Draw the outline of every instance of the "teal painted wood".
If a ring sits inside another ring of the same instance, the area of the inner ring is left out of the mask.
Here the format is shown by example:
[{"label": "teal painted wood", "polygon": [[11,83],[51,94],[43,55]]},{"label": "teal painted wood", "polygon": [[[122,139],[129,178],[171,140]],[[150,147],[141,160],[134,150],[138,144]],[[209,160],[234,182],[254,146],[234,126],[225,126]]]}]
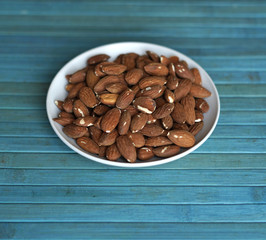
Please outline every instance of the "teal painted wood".
[{"label": "teal painted wood", "polygon": [[265,170],[218,170],[186,170],[170,169],[165,172],[168,174],[161,175],[161,169],[139,169],[138,171],[129,169],[117,169],[100,169],[84,170],[80,169],[58,170],[47,169],[43,170],[35,169],[0,169],[0,184],[3,185],[75,185],[98,186],[171,186],[231,186],[266,186],[265,179]]},{"label": "teal painted wood", "polygon": [[12,238],[13,239],[23,238],[28,239],[40,239],[40,237],[47,239],[67,239],[71,238],[76,239],[116,239],[120,240],[129,239],[181,239],[196,240],[194,239],[217,240],[225,239],[232,240],[244,240],[248,239],[257,240],[264,240],[266,232],[266,223],[137,223],[133,222],[127,223],[123,222],[115,223],[38,223],[15,223],[0,223],[0,231],[2,232],[3,238],[8,239]]},{"label": "teal painted wood", "polygon": [[[101,164],[85,158],[75,153],[70,154],[40,153],[19,153],[1,153],[0,168],[31,169],[102,169],[118,169],[115,167]],[[183,158],[170,163],[151,167],[144,169],[216,169],[259,169],[261,170],[266,168],[265,154],[248,154],[244,153],[238,154],[217,154],[207,153],[205,154],[193,153]]]},{"label": "teal painted wood", "polygon": [[[151,187],[97,187],[63,186],[13,186],[11,189],[10,186],[0,186],[0,191],[2,194],[0,197],[0,203],[61,203],[88,204],[106,203],[107,204],[124,204],[125,202],[128,204],[164,204],[167,198],[167,204],[241,204],[266,203],[266,187],[182,187],[164,187],[157,186]],[[17,198],[18,194],[21,198]]]}]

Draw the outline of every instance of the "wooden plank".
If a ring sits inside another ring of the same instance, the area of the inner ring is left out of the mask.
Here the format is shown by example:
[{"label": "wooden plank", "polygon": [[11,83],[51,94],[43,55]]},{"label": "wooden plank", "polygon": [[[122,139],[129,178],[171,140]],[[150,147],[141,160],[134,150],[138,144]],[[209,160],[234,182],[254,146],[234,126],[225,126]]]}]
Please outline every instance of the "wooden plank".
[{"label": "wooden plank", "polygon": [[182,187],[161,187],[157,186],[149,187],[106,187],[64,186],[0,186],[0,190],[1,194],[0,199],[0,204],[5,203],[56,203],[95,204],[99,203],[104,204],[150,204],[202,204],[251,204],[258,203],[262,204],[266,203],[266,187]]},{"label": "wooden plank", "polygon": [[[49,169],[118,169],[115,167],[101,164],[85,158],[75,153],[67,154],[25,153],[1,153],[0,168],[6,168]],[[146,168],[149,169],[266,169],[266,159],[265,154],[213,154],[209,153],[203,154],[192,153],[185,157],[167,164]]]},{"label": "wooden plank", "polygon": [[38,239],[41,237],[47,239],[58,239],[62,238],[66,239],[70,238],[79,239],[115,239],[119,240],[130,239],[186,239],[193,240],[197,239],[214,240],[226,239],[233,240],[264,240],[266,232],[266,223],[162,223],[142,223],[133,222],[125,223],[126,222],[111,223],[61,223],[25,223],[27,222],[17,223],[13,222],[11,223],[0,223],[0,228],[3,238],[10,239],[17,239],[21,238],[28,239]]},{"label": "wooden plank", "polygon": [[149,169],[120,169],[105,169],[85,170],[81,169],[61,170],[56,169],[56,170],[49,169],[44,170],[34,169],[0,169],[0,185],[75,185],[98,186],[179,186],[258,186],[265,186],[265,170],[200,170],[183,170],[173,169],[165,170],[163,175],[160,169],[151,170]]},{"label": "wooden plank", "polygon": [[[83,205],[75,204],[0,204],[0,222],[19,222],[23,221],[28,222],[109,222],[194,222],[265,222],[266,218],[266,204],[257,204],[247,205],[243,204],[239,205],[210,205],[166,205],[162,204],[158,205],[145,205],[127,204],[128,203],[121,205],[115,204],[81,204]],[[160,214],[153,214],[156,212]]]}]

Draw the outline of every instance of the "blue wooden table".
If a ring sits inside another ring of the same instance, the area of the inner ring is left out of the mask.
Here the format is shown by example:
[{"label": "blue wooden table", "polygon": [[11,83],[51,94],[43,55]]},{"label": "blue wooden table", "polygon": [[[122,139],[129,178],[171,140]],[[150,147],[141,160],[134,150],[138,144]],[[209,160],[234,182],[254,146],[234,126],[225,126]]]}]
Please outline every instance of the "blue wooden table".
[{"label": "blue wooden table", "polygon": [[[0,0],[0,7],[0,239],[135,239],[266,239],[266,50],[266,1],[250,0],[232,1],[228,0],[218,1],[196,0],[164,1],[160,0],[68,1]],[[221,114],[217,128],[208,141],[192,154],[169,164],[144,169],[124,169],[102,165],[79,156],[62,143],[50,126],[46,115],[45,100],[48,87],[56,72],[69,60],[80,53],[97,46],[118,41],[141,41],[155,43],[175,49],[190,56],[208,71],[217,86],[221,99]]]}]

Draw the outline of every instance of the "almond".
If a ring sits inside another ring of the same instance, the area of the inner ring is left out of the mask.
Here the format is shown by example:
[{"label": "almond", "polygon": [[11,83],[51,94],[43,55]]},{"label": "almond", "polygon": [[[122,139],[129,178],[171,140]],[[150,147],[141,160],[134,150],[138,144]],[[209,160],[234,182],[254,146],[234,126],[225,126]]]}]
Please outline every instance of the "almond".
[{"label": "almond", "polygon": [[139,97],[137,98],[133,101],[133,105],[140,111],[144,113],[150,114],[153,113],[156,107],[156,103],[155,102],[152,98],[146,97]]},{"label": "almond", "polygon": [[65,87],[65,90],[69,92],[76,84],[69,83],[69,85],[68,83]]},{"label": "almond", "polygon": [[187,125],[188,124],[182,123],[174,123],[173,125],[173,129],[180,130],[190,131],[189,130],[189,129]]},{"label": "almond", "polygon": [[154,123],[158,120],[154,118],[153,117],[151,114],[147,114],[148,118],[147,119],[147,124],[148,124]]},{"label": "almond", "polygon": [[198,99],[196,99],[195,106],[196,109],[201,111],[201,112],[205,113],[209,111],[209,105],[204,99],[200,98]]},{"label": "almond", "polygon": [[115,106],[116,103],[119,96],[118,94],[106,93],[99,95],[99,98],[100,102],[106,105],[111,106]]},{"label": "almond", "polygon": [[174,94],[171,90],[167,89],[166,89],[164,93],[164,97],[167,102],[170,103],[174,103],[175,99],[175,95]]},{"label": "almond", "polygon": [[211,96],[211,92],[209,91],[205,88],[200,85],[194,84],[193,83],[190,90],[190,94],[195,97],[198,98],[205,98]]},{"label": "almond", "polygon": [[154,155],[151,147],[143,147],[139,149],[138,150],[138,159],[144,161],[148,160],[154,157]]},{"label": "almond", "polygon": [[85,81],[86,73],[88,69],[87,68],[83,68],[85,69],[82,69],[76,72],[70,76],[68,80],[70,84],[71,83],[77,83]]},{"label": "almond", "polygon": [[109,133],[115,129],[119,122],[121,114],[121,110],[116,108],[114,108],[110,110],[103,116],[101,123],[101,127],[102,131]]},{"label": "almond", "polygon": [[179,62],[179,58],[176,56],[173,56],[169,57],[169,59],[170,63],[177,64]]},{"label": "almond", "polygon": [[175,76],[176,78],[175,67],[173,63],[171,63],[168,65],[169,75],[171,76]]},{"label": "almond", "polygon": [[123,135],[127,134],[128,131],[131,123],[131,115],[129,111],[124,111],[121,116],[118,126],[118,131],[119,135]]},{"label": "almond", "polygon": [[159,126],[155,124],[146,124],[142,130],[140,130],[141,133],[146,136],[150,137],[154,137],[159,136],[164,132],[163,128],[162,128]]},{"label": "almond", "polygon": [[132,119],[130,126],[130,130],[134,133],[140,131],[146,124],[148,120],[148,115],[144,113],[139,113],[135,115],[134,116]]},{"label": "almond", "polygon": [[115,82],[117,83],[111,83],[107,85],[106,86],[106,90],[110,92],[111,93],[119,94],[125,90],[127,89],[127,85],[124,84],[120,82]]},{"label": "almond", "polygon": [[157,98],[163,95],[163,94],[165,90],[165,86],[158,85],[154,85],[154,86],[147,87],[138,92],[137,96],[136,97],[144,96],[149,97],[153,99]]},{"label": "almond", "polygon": [[164,64],[158,63],[151,63],[149,64],[145,66],[144,65],[144,70],[149,74],[155,76],[167,76],[168,74],[168,69]]},{"label": "almond", "polygon": [[180,151],[180,147],[175,145],[167,145],[169,146],[164,146],[158,147],[153,149],[153,153],[158,157],[163,157],[163,158],[167,157],[171,157],[175,155]]},{"label": "almond", "polygon": [[64,118],[60,117],[58,118],[53,118],[53,120],[63,126],[65,126],[70,124],[75,120],[72,118]]},{"label": "almond", "polygon": [[102,62],[98,64],[97,64],[94,69],[94,72],[95,76],[100,77],[106,76],[106,73],[102,71],[102,67],[104,66],[108,66],[116,64],[113,62]]},{"label": "almond", "polygon": [[186,147],[184,148],[192,147],[195,143],[195,138],[190,132],[182,130],[172,130],[168,132],[167,137],[175,144],[180,147]]},{"label": "almond", "polygon": [[166,80],[164,77],[152,76],[148,76],[150,77],[146,77],[140,80],[138,86],[139,84],[140,89],[142,89],[156,85],[161,85],[161,86],[165,85],[167,81]]},{"label": "almond", "polygon": [[183,105],[185,113],[186,118],[186,122],[190,125],[193,125],[195,122],[195,109],[194,111],[195,105],[195,100],[189,93],[188,95],[181,99],[181,104]]},{"label": "almond", "polygon": [[89,111],[85,104],[80,100],[78,99],[74,101],[73,108],[74,115],[78,118],[79,117],[84,117],[89,115]]},{"label": "almond", "polygon": [[166,137],[160,136],[156,136],[158,137],[153,137],[146,139],[145,146],[155,147],[167,145],[172,144],[172,142]]},{"label": "almond", "polygon": [[93,109],[93,111],[94,113],[100,116],[104,115],[106,112],[110,110],[110,108],[108,106],[104,105],[99,105],[97,106]]},{"label": "almond", "polygon": [[164,65],[168,66],[169,62],[170,63],[168,58],[166,56],[162,55],[160,57],[160,63],[164,64]]},{"label": "almond", "polygon": [[116,103],[116,107],[121,109],[125,109],[126,108],[130,105],[133,100],[135,96],[134,92],[130,89],[128,89],[124,91],[118,96]]},{"label": "almond", "polygon": [[195,122],[200,122],[204,120],[204,116],[202,112],[198,110],[195,110]]},{"label": "almond", "polygon": [[173,126],[173,120],[171,116],[172,115],[169,115],[161,119],[161,122],[163,126],[166,130],[171,129]]},{"label": "almond", "polygon": [[127,70],[131,70],[131,69],[135,68],[136,64],[136,59],[138,56],[137,54],[133,53],[127,53],[129,54],[124,54],[122,58],[122,64],[126,66],[127,66]]},{"label": "almond", "polygon": [[189,93],[192,85],[192,82],[190,80],[186,79],[181,79],[183,80],[180,80],[178,87],[175,89],[174,93],[175,97],[175,101],[179,101]]},{"label": "almond", "polygon": [[197,122],[189,128],[189,132],[191,132],[195,137],[196,133],[197,135],[198,133],[203,127],[204,123],[202,122]]},{"label": "almond", "polygon": [[96,85],[100,78],[100,77],[95,75],[95,72],[94,67],[92,68],[90,68],[87,73],[86,78],[86,82],[88,87],[92,89],[94,89],[95,85]]},{"label": "almond", "polygon": [[135,95],[136,96],[140,90],[140,89],[138,85],[134,85],[131,89]]},{"label": "almond", "polygon": [[86,151],[93,154],[99,154],[99,146],[91,139],[87,137],[81,137],[76,140],[76,141],[79,146]]},{"label": "almond", "polygon": [[136,149],[133,144],[132,142],[127,135],[122,135],[124,136],[119,136],[116,141],[117,147],[122,156],[128,161],[128,162],[133,163],[136,161]]},{"label": "almond", "polygon": [[72,113],[68,113],[63,111],[59,113],[58,116],[60,118],[75,118],[75,117]]},{"label": "almond", "polygon": [[103,116],[100,116],[99,119],[98,117],[94,123],[94,126],[100,129],[101,129],[101,123]]},{"label": "almond", "polygon": [[99,102],[94,93],[92,89],[88,87],[82,87],[79,92],[79,97],[80,99],[87,107],[92,108],[93,108],[99,104]]},{"label": "almond", "polygon": [[160,98],[155,99],[157,109],[158,108],[162,106],[167,103],[164,98],[160,97]]},{"label": "almond", "polygon": [[84,134],[89,130],[85,127],[83,127],[72,124],[68,125],[63,128],[63,131],[68,137],[73,138],[79,138],[83,136],[84,136]]},{"label": "almond", "polygon": [[179,62],[180,63],[175,64],[175,68],[176,74],[177,76],[184,79],[188,79],[192,81],[193,83],[194,79],[194,76],[187,66],[183,63]]},{"label": "almond", "polygon": [[162,106],[156,109],[153,113],[154,114],[152,114],[155,119],[161,119],[171,114],[174,109],[174,106],[176,106],[172,103],[167,103]]},{"label": "almond", "polygon": [[180,123],[184,123],[186,121],[186,117],[183,105],[179,104],[181,103],[175,102],[174,105],[174,109],[172,113],[171,114],[172,117],[175,122]]},{"label": "almond", "polygon": [[158,63],[159,61],[159,56],[154,52],[150,51],[146,51],[147,54],[152,61]]},{"label": "almond", "polygon": [[107,146],[99,146],[99,155],[98,153],[99,157],[101,157],[102,158],[106,156],[106,152]]},{"label": "almond", "polygon": [[111,83],[113,83],[120,82],[119,78],[116,76],[106,76],[102,78],[96,83],[96,84],[94,88],[94,92],[99,93],[105,90],[106,86]]},{"label": "almond", "polygon": [[143,76],[143,70],[135,68],[133,69],[132,69],[126,73],[125,78],[126,82],[130,85],[136,85]]},{"label": "almond", "polygon": [[138,110],[132,105],[130,105],[125,109],[127,112],[128,110],[131,115],[132,116],[133,116],[138,113]]},{"label": "almond", "polygon": [[124,55],[125,54],[122,54],[118,55],[116,59],[114,61],[115,63],[120,64],[122,63],[122,58]]},{"label": "almond", "polygon": [[188,68],[189,68],[189,67],[188,63],[184,60],[182,60],[178,62],[183,65]]},{"label": "almond", "polygon": [[106,73],[108,75],[118,75],[124,72],[125,70],[126,72],[127,67],[125,65],[119,64],[111,64],[113,65],[108,65],[102,66],[102,72]]},{"label": "almond", "polygon": [[111,57],[105,54],[99,54],[94,56],[93,56],[88,59],[87,62],[89,65],[95,64],[106,61]]},{"label": "almond", "polygon": [[58,109],[62,111],[63,109],[63,103],[65,102],[58,100],[57,101],[56,99],[55,104],[58,108]]},{"label": "almond", "polygon": [[113,130],[113,131],[109,133],[103,132],[100,137],[99,140],[99,146],[109,146],[115,143],[117,136],[118,138],[118,133],[116,129]]},{"label": "almond", "polygon": [[73,86],[70,90],[68,94],[68,98],[73,98],[77,97],[79,92],[81,88],[85,86],[85,83],[83,82],[79,83],[78,83]]},{"label": "almond", "polygon": [[86,117],[82,117],[75,119],[75,121],[73,123],[79,126],[89,127],[90,126],[94,125],[95,121],[96,123],[97,118],[96,117],[88,116],[84,116]]},{"label": "almond", "polygon": [[117,144],[112,144],[112,145],[107,147],[106,152],[106,158],[109,160],[114,161],[118,160],[121,156],[121,155],[116,145]]},{"label": "almond", "polygon": [[98,128],[94,126],[91,126],[90,128],[89,126],[89,130],[91,137],[93,140],[94,141],[99,145],[99,140],[102,134],[102,131]]},{"label": "almond", "polygon": [[167,78],[167,80],[166,87],[170,90],[174,90],[178,87],[179,83],[180,80],[175,76],[171,75],[170,74]]},{"label": "almond", "polygon": [[198,69],[196,68],[192,68],[191,71],[194,76],[194,83],[200,85],[202,84],[202,81],[200,73]]},{"label": "almond", "polygon": [[135,133],[129,132],[127,135],[131,140],[134,146],[137,148],[143,147],[145,143],[145,140],[143,134],[142,134],[138,132]]}]

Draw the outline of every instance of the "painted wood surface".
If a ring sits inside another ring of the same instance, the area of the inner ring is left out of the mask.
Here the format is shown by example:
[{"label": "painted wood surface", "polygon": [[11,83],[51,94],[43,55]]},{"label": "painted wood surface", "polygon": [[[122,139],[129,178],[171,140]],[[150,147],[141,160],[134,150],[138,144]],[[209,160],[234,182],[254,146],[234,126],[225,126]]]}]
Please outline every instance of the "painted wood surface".
[{"label": "painted wood surface", "polygon": [[[198,0],[162,1],[157,0],[113,1],[62,1],[42,0],[37,2],[32,0],[1,0],[0,6],[0,239],[185,239],[237,239],[264,240],[266,235],[266,67],[266,1]],[[193,153],[172,163],[141,169],[125,169],[102,165],[79,156],[61,142],[50,127],[45,110],[45,98],[50,82],[59,69],[72,58],[87,50],[100,45],[122,41],[139,41],[155,43],[175,49],[191,57],[206,69],[215,82],[221,98],[221,113],[218,125],[209,140]]]}]

